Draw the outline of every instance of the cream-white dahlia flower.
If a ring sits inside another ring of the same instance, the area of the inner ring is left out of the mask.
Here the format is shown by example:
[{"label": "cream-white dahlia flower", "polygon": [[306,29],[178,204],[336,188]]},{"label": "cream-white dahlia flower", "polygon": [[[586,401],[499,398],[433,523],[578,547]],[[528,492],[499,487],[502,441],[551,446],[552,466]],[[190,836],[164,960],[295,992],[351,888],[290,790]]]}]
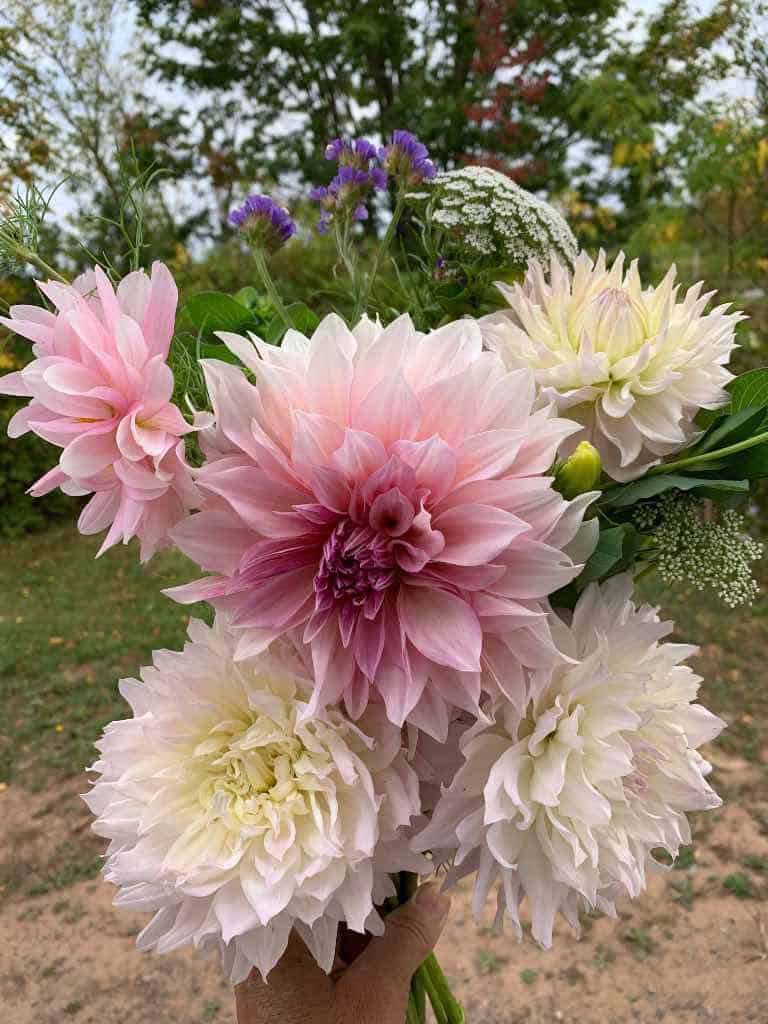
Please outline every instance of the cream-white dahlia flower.
[{"label": "cream-white dahlia flower", "polygon": [[727,303],[704,313],[713,292],[701,294],[702,283],[696,284],[678,301],[674,265],[657,287],[643,288],[635,260],[625,274],[623,253],[608,270],[603,251],[594,263],[584,251],[577,257],[572,274],[553,256],[548,279],[540,262],[532,261],[522,285],[497,283],[511,309],[491,314],[481,321],[486,344],[501,355],[509,367],[532,367],[542,399],[553,402],[557,411],[582,424],[582,431],[568,439],[566,453],[586,439],[599,449],[605,470],[614,480],[634,479],[665,456],[683,448],[695,434],[693,418],[700,408],[714,409],[728,401],[724,388],[732,376],[725,367],[735,344],[734,327],[744,317],[739,313],[726,313]]},{"label": "cream-white dahlia flower", "polygon": [[655,863],[650,851],[661,847],[673,855],[691,838],[686,812],[718,807],[720,800],[704,779],[711,768],[695,748],[717,736],[725,723],[694,702],[701,679],[681,661],[696,649],[659,641],[670,629],[649,606],[635,607],[631,600],[632,580],[628,574],[588,588],[577,603],[570,626],[559,620],[552,628],[567,659],[560,668],[533,678],[528,699],[519,708],[502,699],[489,708],[490,723],[479,721],[464,734],[461,743],[464,762],[438,803],[431,822],[414,841],[415,849],[431,849],[444,860],[455,854],[450,878],[455,879],[476,870],[474,913],[479,917],[490,891],[497,885],[497,926],[508,915],[520,937],[519,905],[527,898],[535,940],[551,946],[554,919],[559,910],[577,930],[579,907],[595,907],[613,915],[615,899],[622,894],[637,897],[645,886],[647,868]]},{"label": "cream-white dahlia flower", "polygon": [[139,948],[166,952],[186,944],[219,951],[232,984],[244,979],[255,965],[265,976],[282,955],[293,927],[325,970],[331,970],[339,922],[358,932],[380,933],[384,926],[374,906],[394,894],[388,871],[425,869],[428,863],[410,851],[402,832],[419,810],[418,781],[401,748],[401,731],[388,722],[381,706],[371,706],[355,724],[334,708],[307,716],[312,684],[298,650],[279,640],[264,654],[234,663],[235,642],[221,617],[212,628],[192,619],[183,652],[156,651],[153,666],[142,671],[142,681],[122,680],[121,690],[135,716],[109,725],[98,745],[102,757],[91,768],[100,776],[85,799],[95,816],[94,831],[110,840],[104,876],[120,888],[115,904],[133,909],[158,911],[137,939]]}]

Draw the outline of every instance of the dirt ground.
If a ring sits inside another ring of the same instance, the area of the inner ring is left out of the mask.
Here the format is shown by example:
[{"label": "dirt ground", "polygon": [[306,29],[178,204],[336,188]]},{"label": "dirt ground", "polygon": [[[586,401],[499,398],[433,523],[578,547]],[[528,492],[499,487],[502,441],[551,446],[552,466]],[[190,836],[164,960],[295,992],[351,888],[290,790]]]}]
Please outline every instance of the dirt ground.
[{"label": "dirt ground", "polygon": [[[466,887],[455,895],[451,920],[437,951],[467,1011],[468,1024],[649,1024],[660,1021],[670,1024],[768,1024],[768,790],[765,767],[715,752],[715,783],[728,800],[726,806],[696,822],[696,845],[677,868],[653,878],[649,892],[637,904],[623,903],[618,919],[585,916],[581,941],[560,926],[552,952],[540,951],[528,938],[520,945],[509,935],[497,936],[472,921]],[[0,793],[0,1023],[9,1024],[195,1024],[233,1022],[231,994],[215,962],[189,951],[160,958],[137,953],[133,944],[144,918],[111,908],[112,890],[95,876],[101,844],[90,832],[87,811],[76,796],[83,780],[73,780],[53,792],[30,794],[19,785],[6,786]]]}]

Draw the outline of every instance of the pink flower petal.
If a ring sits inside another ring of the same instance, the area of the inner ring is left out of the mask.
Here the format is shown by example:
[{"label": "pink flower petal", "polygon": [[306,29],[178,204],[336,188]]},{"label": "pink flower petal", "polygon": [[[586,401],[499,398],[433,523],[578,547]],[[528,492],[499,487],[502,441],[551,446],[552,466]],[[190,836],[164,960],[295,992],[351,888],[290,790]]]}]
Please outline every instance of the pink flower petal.
[{"label": "pink flower petal", "polygon": [[479,505],[461,505],[440,514],[434,521],[434,527],[444,535],[445,545],[440,554],[440,562],[469,566],[493,562],[500,553],[506,550],[515,539],[530,531],[529,524],[510,513],[491,506]]},{"label": "pink flower petal", "polygon": [[426,657],[440,664],[462,671],[479,671],[482,634],[478,618],[470,606],[461,598],[442,590],[429,591],[424,588],[401,586],[397,602],[397,608],[405,633],[413,645]]},{"label": "pink flower petal", "polygon": [[62,470],[69,475],[76,478],[82,478],[92,476],[113,463],[120,456],[114,437],[110,434],[84,434],[74,439],[62,452],[60,462]]}]

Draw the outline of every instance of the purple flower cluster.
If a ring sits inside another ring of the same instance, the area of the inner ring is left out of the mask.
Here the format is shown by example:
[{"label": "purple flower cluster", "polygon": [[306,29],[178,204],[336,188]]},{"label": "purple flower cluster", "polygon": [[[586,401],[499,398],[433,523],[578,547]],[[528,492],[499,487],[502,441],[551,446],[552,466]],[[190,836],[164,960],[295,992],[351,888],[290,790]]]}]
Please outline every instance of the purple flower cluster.
[{"label": "purple flower cluster", "polygon": [[436,173],[436,168],[428,156],[427,148],[411,133],[405,130],[395,130],[386,146],[379,148],[378,157],[382,166],[395,181],[406,187],[410,187],[423,181],[432,179]]},{"label": "purple flower cluster", "polygon": [[385,147],[378,148],[366,138],[348,139],[336,138],[325,149],[325,159],[337,162],[339,169],[329,185],[313,188],[309,197],[322,205],[318,226],[319,233],[326,233],[335,216],[348,214],[354,222],[367,219],[368,211],[365,202],[374,192],[386,190],[390,176],[400,190],[435,176],[435,168],[428,156],[426,147],[411,132],[396,130]]},{"label": "purple flower cluster", "polygon": [[242,206],[232,211],[229,216],[229,223],[241,229],[251,243],[269,251],[276,251],[296,233],[296,225],[287,210],[279,206],[271,197],[254,193],[245,200]]},{"label": "purple flower cluster", "polygon": [[310,198],[320,203],[322,208],[318,226],[319,233],[326,233],[335,215],[351,211],[351,220],[356,221],[366,220],[369,214],[364,201],[375,191],[384,191],[387,186],[387,174],[377,163],[377,149],[369,140],[362,138],[351,140],[338,138],[334,140],[325,148],[325,159],[337,162],[339,170],[327,187],[321,186],[310,190]]}]

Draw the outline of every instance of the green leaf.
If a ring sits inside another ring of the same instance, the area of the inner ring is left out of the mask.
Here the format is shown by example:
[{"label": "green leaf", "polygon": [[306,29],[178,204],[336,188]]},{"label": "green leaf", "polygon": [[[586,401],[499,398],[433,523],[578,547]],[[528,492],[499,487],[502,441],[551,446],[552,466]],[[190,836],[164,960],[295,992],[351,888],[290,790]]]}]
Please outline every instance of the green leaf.
[{"label": "green leaf", "polygon": [[749,406],[719,417],[701,439],[691,448],[678,454],[677,458],[683,458],[716,450],[748,439],[759,432],[766,419],[766,408]]},{"label": "green leaf", "polygon": [[730,382],[726,389],[731,395],[731,403],[716,410],[700,409],[694,420],[700,428],[706,429],[721,418],[750,407],[755,408],[768,408],[768,368],[757,368],[741,375]]},{"label": "green leaf", "polygon": [[729,469],[734,476],[744,477],[748,479],[756,479],[768,477],[768,444],[764,443],[734,455],[728,461]]},{"label": "green leaf", "polygon": [[[293,328],[306,335],[311,335],[319,324],[319,317],[314,313],[303,303],[297,302],[285,307],[290,318]],[[278,314],[272,318],[267,327],[264,340],[273,345],[279,345],[287,329],[286,325],[282,317]]]},{"label": "green leaf", "polygon": [[734,480],[723,480],[701,476],[687,476],[680,474],[659,474],[643,478],[617,489],[606,492],[599,503],[614,507],[625,507],[656,496],[670,489],[689,490],[696,490],[709,496],[714,492],[745,492],[749,490],[749,484],[746,479]]},{"label": "green leaf", "polygon": [[739,376],[729,384],[727,389],[732,396],[730,408],[730,412],[736,412],[749,407],[768,407],[768,368],[757,368]]},{"label": "green leaf", "polygon": [[641,536],[632,524],[624,523],[601,531],[595,551],[591,555],[577,581],[579,586],[600,580],[628,566],[639,549]]},{"label": "green leaf", "polygon": [[230,296],[219,292],[202,292],[190,297],[186,305],[186,310],[195,328],[209,337],[219,331],[238,332],[253,322],[253,315],[250,309]]}]

